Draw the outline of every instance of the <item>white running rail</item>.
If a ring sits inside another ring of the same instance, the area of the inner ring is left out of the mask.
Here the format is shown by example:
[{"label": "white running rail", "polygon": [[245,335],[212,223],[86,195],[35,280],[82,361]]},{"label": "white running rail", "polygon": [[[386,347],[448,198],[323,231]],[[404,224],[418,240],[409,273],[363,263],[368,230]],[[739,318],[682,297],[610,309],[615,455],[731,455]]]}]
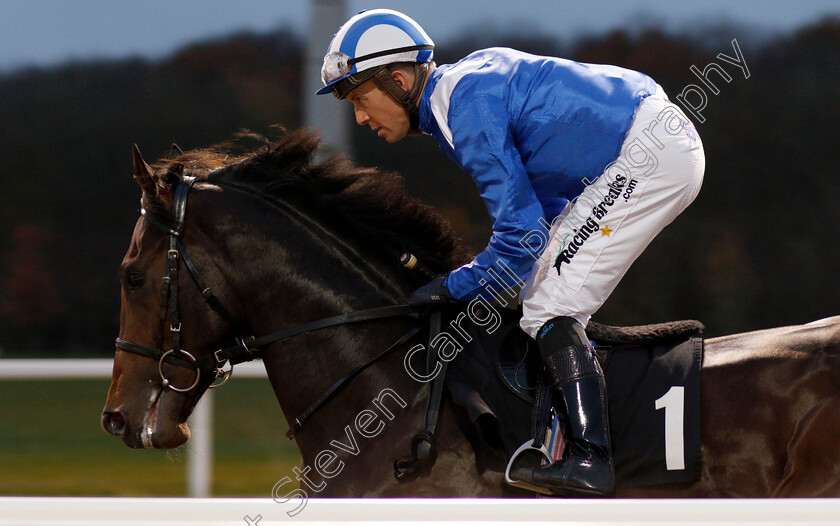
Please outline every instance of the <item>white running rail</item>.
[{"label": "white running rail", "polygon": [[[191,439],[188,443],[187,475],[188,497],[209,497],[212,483],[213,443],[212,437],[213,421],[213,391],[209,390],[204,394],[190,418]],[[111,378],[113,366],[113,359],[0,359],[0,380],[76,379]],[[262,361],[244,363],[236,366],[234,372],[235,378],[264,378],[266,375]],[[0,525],[4,516],[0,513]]]},{"label": "white running rail", "polygon": [[840,499],[695,499],[608,500],[544,499],[516,500],[492,499],[313,499],[294,517],[287,516],[291,501],[284,505],[267,498],[221,498],[217,499],[151,498],[0,497],[0,526],[82,526],[140,525],[147,526],[188,526],[245,525],[272,526],[297,522],[306,525],[374,525],[409,524],[413,526],[450,524],[476,526],[528,525],[623,526],[700,526],[836,525],[840,519]]}]

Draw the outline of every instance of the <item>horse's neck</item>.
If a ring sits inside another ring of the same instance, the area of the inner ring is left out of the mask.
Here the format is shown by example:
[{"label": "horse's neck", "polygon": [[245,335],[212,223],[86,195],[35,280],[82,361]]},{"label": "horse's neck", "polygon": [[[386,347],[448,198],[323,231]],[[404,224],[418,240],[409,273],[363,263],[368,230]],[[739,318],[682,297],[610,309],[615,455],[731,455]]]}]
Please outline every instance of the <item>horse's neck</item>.
[{"label": "horse's neck", "polygon": [[[397,352],[373,366],[350,382],[332,399],[315,411],[295,437],[314,489],[323,488],[316,494],[336,496],[360,495],[359,491],[369,491],[392,483],[390,463],[399,456],[407,453],[408,435],[418,429],[421,420],[412,416],[421,413],[423,402],[418,396],[421,387],[410,380],[403,367],[402,352]],[[304,334],[271,347],[264,360],[273,388],[288,422],[293,421],[340,378],[387,348],[411,327],[411,321],[387,319],[344,325]],[[322,264],[307,269],[308,273],[294,276],[307,289],[299,301],[286,296],[298,315],[295,323],[302,323],[358,309],[396,304],[402,299],[384,286],[378,277],[348,263],[349,258],[324,259],[330,256],[321,246],[309,245],[309,256]],[[289,326],[287,317],[278,313],[276,298],[272,309],[268,300],[260,310],[265,327]],[[328,479],[317,473],[315,458],[337,455],[329,470],[342,466],[342,477]],[[355,489],[347,487],[347,480],[367,480],[367,484]],[[380,426],[383,431],[372,437]]]},{"label": "horse's neck", "polygon": [[[402,303],[410,286],[401,282],[397,266],[373,262],[359,246],[346,242],[316,221],[293,214],[268,213],[264,203],[245,203],[237,213],[217,224],[213,238],[223,239],[239,277],[238,285],[245,293],[249,323],[257,336],[302,323],[358,309]],[[398,496],[408,490],[394,482],[392,464],[395,459],[410,452],[411,437],[420,429],[426,401],[426,387],[412,379],[404,369],[403,358],[410,343],[359,375],[332,399],[312,414],[295,437],[304,461],[304,472],[286,474],[301,481],[310,496]],[[414,322],[404,319],[386,319],[330,328],[298,336],[265,348],[264,362],[271,382],[288,422],[293,420],[341,377],[379,353],[410,329]],[[470,446],[456,426],[451,412],[442,412],[450,424],[440,427],[445,434],[437,465],[439,475],[414,485],[407,491],[430,496],[456,495],[477,496],[496,489],[499,483],[475,480]],[[341,466],[341,476],[325,477],[321,473],[338,471]],[[247,225],[232,233],[231,225]],[[265,217],[273,218],[273,224],[264,224]]]},{"label": "horse's neck", "polygon": [[[365,249],[364,243],[375,244],[376,240],[349,240],[343,238],[331,227],[287,204],[267,201],[252,195],[235,193],[229,199],[232,211],[230,218],[221,220],[217,228],[229,254],[235,258],[239,273],[244,275],[242,286],[246,288],[249,305],[248,317],[253,322],[254,330],[277,330],[278,326],[286,326],[359,309],[399,303],[404,300],[407,288],[401,281],[396,260],[391,264],[376,260],[375,251]],[[234,232],[230,228],[230,223],[241,225]]]},{"label": "horse's neck", "polygon": [[[398,304],[404,300],[405,288],[400,282],[395,264],[390,271],[367,258],[362,248],[338,237],[328,228],[311,219],[290,214],[273,214],[274,224],[259,224],[226,237],[226,252],[243,257],[237,263],[244,278],[248,299],[249,322],[257,337],[284,328],[359,309]],[[416,430],[419,420],[392,425],[395,419],[409,420],[407,414],[422,412],[421,386],[409,378],[402,366],[402,353],[396,353],[353,380],[334,399],[320,408],[305,425],[297,440],[305,462],[310,463],[324,450],[332,450],[341,455],[348,471],[359,469],[365,461],[358,459],[356,450],[369,451],[375,441],[379,452],[390,455],[389,448],[406,445],[396,437]],[[412,327],[411,320],[387,319],[324,329],[298,336],[268,347],[264,360],[269,377],[287,420],[292,421],[338,379],[383,350]],[[384,431],[374,439],[363,437],[380,422]],[[366,424],[356,418],[361,414],[363,420],[371,417],[371,410],[377,415],[378,421]]]},{"label": "horse's neck", "polygon": [[[264,334],[288,327],[361,309],[399,304],[405,299],[407,287],[401,282],[396,261],[389,265],[377,260],[357,241],[343,239],[328,226],[288,205],[280,206],[246,194],[236,194],[230,197],[232,211],[230,217],[221,219],[214,227],[217,231],[215,237],[225,243],[225,252],[235,258],[233,263],[241,277],[240,294],[245,300],[249,324],[255,333]],[[233,229],[229,228],[231,224],[241,225]]]}]

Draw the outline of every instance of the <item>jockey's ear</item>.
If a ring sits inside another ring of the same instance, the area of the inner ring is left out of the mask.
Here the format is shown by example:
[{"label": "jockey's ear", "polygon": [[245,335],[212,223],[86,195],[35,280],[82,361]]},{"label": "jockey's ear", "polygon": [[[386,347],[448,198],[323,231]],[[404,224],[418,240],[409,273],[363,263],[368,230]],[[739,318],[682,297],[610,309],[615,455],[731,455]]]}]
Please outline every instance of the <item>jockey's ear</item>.
[{"label": "jockey's ear", "polygon": [[406,91],[410,90],[413,84],[414,80],[413,76],[409,72],[402,68],[395,70],[391,72],[391,77],[402,89]]}]

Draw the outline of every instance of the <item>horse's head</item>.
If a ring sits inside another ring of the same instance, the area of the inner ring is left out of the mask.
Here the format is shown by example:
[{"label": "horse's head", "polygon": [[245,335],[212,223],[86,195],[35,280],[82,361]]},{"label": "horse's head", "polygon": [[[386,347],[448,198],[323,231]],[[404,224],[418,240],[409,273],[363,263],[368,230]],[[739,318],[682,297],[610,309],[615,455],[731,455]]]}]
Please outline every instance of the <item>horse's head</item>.
[{"label": "horse's head", "polygon": [[[172,448],[182,444],[190,438],[186,421],[199,398],[215,378],[215,363],[209,350],[229,334],[231,315],[223,305],[221,315],[205,303],[207,291],[203,295],[193,283],[213,286],[211,294],[218,294],[225,284],[215,265],[205,264],[213,255],[210,240],[197,223],[185,219],[186,198],[192,181],[181,176],[182,165],[166,162],[162,168],[154,170],[146,163],[135,145],[134,152],[134,176],[142,190],[141,204],[143,216],[137,221],[129,247],[120,267],[121,295],[120,329],[111,384],[102,417],[102,426],[108,432],[121,438],[130,447]],[[203,274],[199,275],[190,265],[201,264]]]}]

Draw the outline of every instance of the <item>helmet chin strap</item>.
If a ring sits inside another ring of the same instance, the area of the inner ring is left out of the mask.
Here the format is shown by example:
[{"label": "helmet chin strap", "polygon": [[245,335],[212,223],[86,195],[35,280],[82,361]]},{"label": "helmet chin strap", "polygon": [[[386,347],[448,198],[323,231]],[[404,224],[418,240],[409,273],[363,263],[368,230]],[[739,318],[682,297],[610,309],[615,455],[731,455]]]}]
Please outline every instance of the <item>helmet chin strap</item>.
[{"label": "helmet chin strap", "polygon": [[404,90],[393,78],[390,71],[385,67],[380,68],[373,77],[379,86],[402,106],[408,114],[410,126],[408,135],[420,135],[421,131],[419,127],[419,113],[418,102],[427,77],[430,70],[429,63],[414,63],[414,83],[410,90]]}]

